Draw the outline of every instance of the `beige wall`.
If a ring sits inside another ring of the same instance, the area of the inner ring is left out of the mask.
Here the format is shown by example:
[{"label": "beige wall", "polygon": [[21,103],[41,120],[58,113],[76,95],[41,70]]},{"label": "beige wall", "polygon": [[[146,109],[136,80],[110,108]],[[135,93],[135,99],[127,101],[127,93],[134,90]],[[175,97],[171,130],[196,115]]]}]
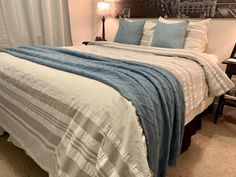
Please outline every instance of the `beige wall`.
[{"label": "beige wall", "polygon": [[223,60],[229,57],[236,41],[236,20],[234,19],[213,19],[210,24],[208,36],[209,44],[207,50],[208,53],[212,53],[216,55],[222,60]]},{"label": "beige wall", "polygon": [[92,21],[92,4],[93,0],[69,0],[70,20],[71,24],[72,36],[73,45],[77,45],[81,44],[82,41],[88,41],[92,40],[92,28],[93,30]]}]

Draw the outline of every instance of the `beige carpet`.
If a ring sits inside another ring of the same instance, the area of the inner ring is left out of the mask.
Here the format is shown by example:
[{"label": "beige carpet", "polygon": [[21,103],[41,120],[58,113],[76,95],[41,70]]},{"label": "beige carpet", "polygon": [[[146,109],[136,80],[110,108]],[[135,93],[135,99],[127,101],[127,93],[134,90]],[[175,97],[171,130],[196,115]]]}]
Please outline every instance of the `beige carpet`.
[{"label": "beige carpet", "polygon": [[[170,168],[168,171],[168,177],[236,177],[236,111],[227,110],[227,112],[223,119],[220,120],[217,125],[213,124],[211,119],[212,115],[207,115],[203,122],[203,126],[202,130],[197,133],[192,139],[192,143],[188,151],[181,155],[176,168]],[[2,136],[4,137],[0,137],[0,177],[48,177],[48,174],[41,169],[32,159],[25,155],[23,151],[17,148],[7,141],[7,136]]]},{"label": "beige carpet", "polygon": [[203,126],[201,130],[196,135],[192,137],[192,141],[191,145],[187,151],[181,155],[176,168],[170,168],[168,172],[168,177],[236,177],[236,111],[227,110],[227,113],[225,113],[224,118],[219,120],[218,124],[216,125],[212,123],[212,115],[207,115],[203,122]]}]

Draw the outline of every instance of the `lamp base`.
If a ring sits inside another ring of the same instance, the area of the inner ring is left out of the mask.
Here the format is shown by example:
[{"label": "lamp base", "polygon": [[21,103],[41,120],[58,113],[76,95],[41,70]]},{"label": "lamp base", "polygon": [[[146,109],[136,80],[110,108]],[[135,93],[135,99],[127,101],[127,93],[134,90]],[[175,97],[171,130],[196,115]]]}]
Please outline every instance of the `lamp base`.
[{"label": "lamp base", "polygon": [[103,15],[102,20],[102,39],[105,40],[105,17]]},{"label": "lamp base", "polygon": [[101,37],[96,36],[95,41],[108,41],[106,40]]}]

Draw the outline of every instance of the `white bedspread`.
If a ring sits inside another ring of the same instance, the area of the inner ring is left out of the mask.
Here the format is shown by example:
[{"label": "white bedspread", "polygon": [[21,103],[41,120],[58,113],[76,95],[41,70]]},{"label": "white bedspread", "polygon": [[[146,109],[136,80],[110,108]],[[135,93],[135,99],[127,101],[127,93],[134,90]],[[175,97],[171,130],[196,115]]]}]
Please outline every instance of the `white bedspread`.
[{"label": "white bedspread", "polygon": [[[109,176],[118,176],[123,173],[131,174],[135,176],[150,176],[152,175],[148,166],[146,150],[146,146],[143,142],[143,133],[134,109],[131,103],[125,99],[114,89],[102,83],[84,77],[50,68],[17,58],[4,53],[0,53],[0,109],[1,113],[0,120],[0,126],[9,132],[20,145],[40,166],[49,172],[51,176],[92,176],[97,175],[102,172]],[[156,49],[148,47],[140,47],[109,43],[100,42],[95,45],[72,47],[70,49],[102,55],[119,59],[123,59],[139,61],[161,66],[169,70],[176,75],[183,87],[185,98],[186,114],[197,106],[203,99],[210,95],[214,96],[222,94],[231,88],[233,84],[214,62],[207,60],[207,55],[202,54],[185,50]],[[117,160],[113,164],[110,155],[115,151],[118,153]],[[126,166],[126,172],[121,166]],[[108,144],[113,146],[104,146]],[[92,156],[96,153],[96,157]]]}]

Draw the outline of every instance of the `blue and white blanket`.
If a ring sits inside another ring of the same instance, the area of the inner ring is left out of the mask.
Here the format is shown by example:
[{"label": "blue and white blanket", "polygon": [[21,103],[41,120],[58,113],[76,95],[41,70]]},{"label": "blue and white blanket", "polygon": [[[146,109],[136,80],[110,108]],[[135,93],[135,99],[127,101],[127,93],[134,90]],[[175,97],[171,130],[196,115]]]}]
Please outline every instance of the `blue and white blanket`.
[{"label": "blue and white blanket", "polygon": [[154,176],[164,177],[168,165],[175,165],[178,156],[180,152],[184,127],[184,118],[185,112],[183,91],[181,85],[174,75],[168,71],[160,67],[138,62],[121,60],[110,58],[68,50],[67,49],[43,47],[20,47],[2,50],[14,56],[57,69],[73,73],[97,80],[106,84],[114,88],[119,91],[119,93],[131,102],[135,108],[145,134],[148,151],[148,159],[150,167],[156,175]]}]

